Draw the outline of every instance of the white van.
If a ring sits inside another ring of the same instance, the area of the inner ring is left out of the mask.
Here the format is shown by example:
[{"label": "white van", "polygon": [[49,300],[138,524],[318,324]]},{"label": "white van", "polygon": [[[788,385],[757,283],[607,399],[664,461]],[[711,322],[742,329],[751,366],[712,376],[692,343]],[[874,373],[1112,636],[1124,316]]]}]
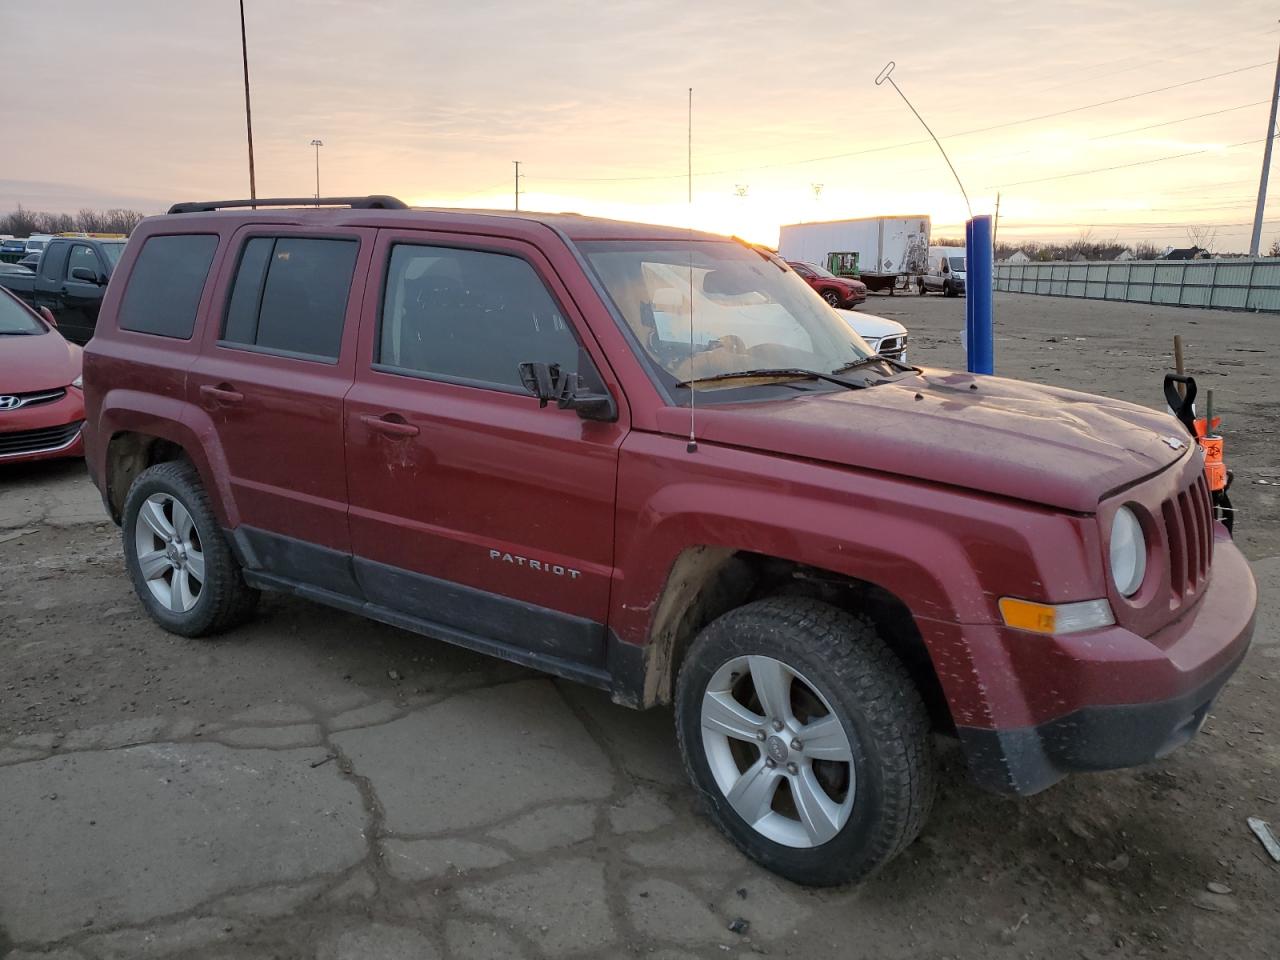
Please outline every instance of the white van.
[{"label": "white van", "polygon": [[957,296],[964,295],[966,287],[966,260],[964,247],[931,247],[929,251],[929,271],[917,279],[918,292],[923,295],[929,292],[941,292],[947,296]]}]

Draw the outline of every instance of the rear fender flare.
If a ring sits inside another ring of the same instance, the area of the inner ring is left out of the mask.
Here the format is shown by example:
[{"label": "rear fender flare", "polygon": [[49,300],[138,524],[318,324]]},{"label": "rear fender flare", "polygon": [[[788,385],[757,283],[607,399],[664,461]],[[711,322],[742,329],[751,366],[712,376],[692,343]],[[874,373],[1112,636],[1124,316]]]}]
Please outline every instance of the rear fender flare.
[{"label": "rear fender flare", "polygon": [[108,440],[98,453],[100,461],[94,474],[102,478],[102,489],[109,489],[110,479],[106,474],[111,439],[122,433],[131,432],[166,440],[181,448],[197,469],[202,483],[210,495],[216,516],[224,528],[231,529],[239,524],[239,517],[230,483],[226,457],[208,415],[179,399],[123,389],[109,391],[103,399],[97,432]]}]

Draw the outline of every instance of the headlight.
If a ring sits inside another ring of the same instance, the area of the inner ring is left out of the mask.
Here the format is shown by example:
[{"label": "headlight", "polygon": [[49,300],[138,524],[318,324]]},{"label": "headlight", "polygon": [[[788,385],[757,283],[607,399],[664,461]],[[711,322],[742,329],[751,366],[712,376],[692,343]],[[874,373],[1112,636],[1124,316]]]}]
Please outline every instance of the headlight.
[{"label": "headlight", "polygon": [[1145,538],[1138,517],[1128,507],[1121,507],[1116,513],[1113,522],[1110,541],[1110,562],[1113,581],[1118,591],[1124,596],[1132,596],[1140,587],[1144,579],[1147,553]]},{"label": "headlight", "polygon": [[868,338],[864,337],[864,340],[871,350],[873,354],[878,354],[880,351],[880,346],[881,340],[879,339]]},{"label": "headlight", "polygon": [[83,389],[83,376],[79,375],[73,380],[70,385],[78,389]]}]

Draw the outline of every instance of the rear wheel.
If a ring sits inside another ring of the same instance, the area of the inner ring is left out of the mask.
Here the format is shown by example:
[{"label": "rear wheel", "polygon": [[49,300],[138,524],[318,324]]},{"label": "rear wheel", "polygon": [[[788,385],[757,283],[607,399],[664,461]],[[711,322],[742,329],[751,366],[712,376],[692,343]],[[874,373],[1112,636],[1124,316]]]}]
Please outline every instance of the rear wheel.
[{"label": "rear wheel", "polygon": [[918,279],[917,284],[918,294],[923,297],[927,292],[925,283],[923,279]]},{"label": "rear wheel", "polygon": [[865,621],[823,603],[801,598],[777,598],[749,604],[715,620],[698,637],[680,670],[676,700],[677,727],[685,765],[713,821],[744,853],[776,872],[801,884],[828,885],[864,879],[899,853],[919,834],[933,799],[933,772],[927,712],[904,667]]},{"label": "rear wheel", "polygon": [[153,465],[135,478],[124,503],[122,530],[126,566],[137,593],[151,618],[170,632],[192,637],[216,633],[237,625],[250,615],[259,595],[245,584],[241,571],[230,550],[194,468],[184,460]]},{"label": "rear wheel", "polygon": [[839,307],[841,300],[840,294],[833,290],[827,290],[822,293],[822,297],[833,307]]}]

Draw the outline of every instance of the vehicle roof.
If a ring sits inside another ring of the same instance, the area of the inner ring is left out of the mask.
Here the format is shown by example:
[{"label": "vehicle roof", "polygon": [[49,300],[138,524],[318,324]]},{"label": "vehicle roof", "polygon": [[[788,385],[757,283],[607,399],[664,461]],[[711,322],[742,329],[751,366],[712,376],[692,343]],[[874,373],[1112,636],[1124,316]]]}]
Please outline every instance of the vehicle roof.
[{"label": "vehicle roof", "polygon": [[562,233],[573,240],[682,240],[731,241],[730,237],[684,228],[591,217],[576,214],[453,208],[424,208],[388,209],[279,207],[259,209],[235,209],[167,214],[147,220],[159,230],[165,222],[186,222],[207,220],[264,223],[314,224],[318,226],[436,227],[448,228],[493,226],[503,221],[545,226]]}]

